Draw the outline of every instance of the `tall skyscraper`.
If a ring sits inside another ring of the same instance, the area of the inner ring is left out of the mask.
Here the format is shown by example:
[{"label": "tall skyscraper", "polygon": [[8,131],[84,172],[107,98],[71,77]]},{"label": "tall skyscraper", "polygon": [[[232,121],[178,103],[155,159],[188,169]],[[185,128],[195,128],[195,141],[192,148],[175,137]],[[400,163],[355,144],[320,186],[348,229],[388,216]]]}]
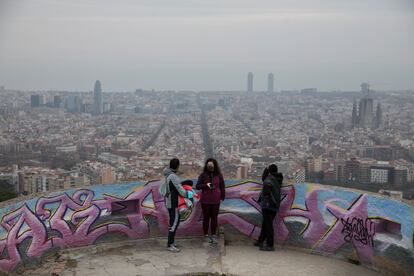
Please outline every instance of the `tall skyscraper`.
[{"label": "tall skyscraper", "polygon": [[95,83],[94,90],[93,99],[94,97],[94,113],[95,115],[102,114],[103,112],[103,106],[102,91],[101,84],[99,80],[98,79]]},{"label": "tall skyscraper", "polygon": [[274,92],[274,77],[273,73],[269,73],[268,76],[268,86],[267,91],[270,92]]},{"label": "tall skyscraper", "polygon": [[248,73],[247,82],[247,92],[253,92],[253,73],[251,72]]}]

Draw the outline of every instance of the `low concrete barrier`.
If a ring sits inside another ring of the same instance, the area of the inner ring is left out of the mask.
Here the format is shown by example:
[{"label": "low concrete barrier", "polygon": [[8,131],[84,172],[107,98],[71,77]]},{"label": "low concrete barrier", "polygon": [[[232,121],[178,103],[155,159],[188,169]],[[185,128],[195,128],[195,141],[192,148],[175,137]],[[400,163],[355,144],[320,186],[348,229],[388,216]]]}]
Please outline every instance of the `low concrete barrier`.
[{"label": "low concrete barrier", "polygon": [[[53,193],[21,202],[15,202],[0,209],[0,271],[10,272],[25,264],[38,261],[45,254],[63,248],[84,246],[116,239],[141,239],[166,235],[168,228],[168,216],[162,196],[158,192],[159,180],[146,183],[133,183],[92,186],[85,189],[75,189]],[[313,184],[296,184],[283,187],[281,206],[274,223],[275,229],[275,239],[278,245],[299,248],[308,252],[346,259],[380,271],[409,275],[414,271],[413,231],[414,227],[414,208],[404,203],[375,194],[329,186]],[[226,199],[220,206],[219,223],[225,230],[226,238],[230,240],[245,239],[257,239],[260,232],[261,220],[260,207],[257,202],[261,184],[250,181],[240,183],[229,179],[226,183]],[[201,214],[200,203],[196,201],[193,209],[183,218],[178,231],[178,235],[202,235]]]}]

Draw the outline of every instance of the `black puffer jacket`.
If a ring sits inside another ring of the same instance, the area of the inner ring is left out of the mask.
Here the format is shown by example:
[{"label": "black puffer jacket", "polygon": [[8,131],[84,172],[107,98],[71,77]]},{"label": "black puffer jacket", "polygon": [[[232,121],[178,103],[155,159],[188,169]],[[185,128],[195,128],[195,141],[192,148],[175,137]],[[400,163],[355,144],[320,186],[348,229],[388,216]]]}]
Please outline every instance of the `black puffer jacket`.
[{"label": "black puffer jacket", "polygon": [[276,173],[275,175],[271,174],[268,175],[263,182],[263,184],[262,191],[260,197],[260,202],[262,209],[268,210],[272,211],[277,212],[280,206],[281,196],[281,188],[283,180],[283,175],[280,173]]}]

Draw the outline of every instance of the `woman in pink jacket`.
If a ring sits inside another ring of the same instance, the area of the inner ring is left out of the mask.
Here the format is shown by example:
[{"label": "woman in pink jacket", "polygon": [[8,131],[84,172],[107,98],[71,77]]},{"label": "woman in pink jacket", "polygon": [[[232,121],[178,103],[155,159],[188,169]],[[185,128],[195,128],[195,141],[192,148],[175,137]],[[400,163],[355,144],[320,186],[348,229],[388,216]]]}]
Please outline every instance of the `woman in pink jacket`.
[{"label": "woman in pink jacket", "polygon": [[[220,202],[225,199],[225,188],[224,179],[222,175],[218,164],[216,160],[212,158],[206,160],[203,172],[199,176],[196,188],[197,189],[202,191],[200,200],[202,208],[203,216],[203,230],[207,241],[211,243],[217,243],[217,235],[218,217],[220,206]],[[208,234],[209,226],[211,226],[211,235]]]}]

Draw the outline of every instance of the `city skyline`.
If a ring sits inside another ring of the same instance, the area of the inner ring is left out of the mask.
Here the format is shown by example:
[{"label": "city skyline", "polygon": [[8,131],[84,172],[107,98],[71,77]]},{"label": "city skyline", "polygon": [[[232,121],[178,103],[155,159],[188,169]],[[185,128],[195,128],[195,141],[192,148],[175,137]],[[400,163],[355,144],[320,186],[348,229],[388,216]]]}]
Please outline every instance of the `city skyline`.
[{"label": "city skyline", "polygon": [[[409,195],[414,181],[414,142],[412,138],[413,116],[411,111],[414,93],[396,92],[391,94],[383,93],[372,93],[368,83],[362,83],[359,93],[321,93],[315,88],[308,88],[295,92],[270,93],[186,92],[136,91],[118,94],[102,93],[105,83],[91,81],[90,85],[96,92],[78,93],[53,91],[29,93],[4,89],[0,95],[0,121],[1,127],[0,148],[0,173],[2,178],[14,185],[19,193],[33,193],[65,187],[114,183],[158,178],[170,158],[177,157],[183,160],[182,171],[186,177],[196,178],[206,157],[214,156],[219,161],[226,178],[244,179],[248,178],[259,179],[266,164],[276,162],[288,181],[300,183],[308,181],[372,190],[384,189],[396,189]],[[102,106],[102,113],[96,114],[96,105]]]},{"label": "city skyline", "polygon": [[[311,88],[307,86],[301,87],[296,87],[278,88],[275,84],[274,73],[264,73],[264,80],[259,82],[259,88],[255,88],[257,83],[256,76],[253,72],[248,72],[245,78],[240,82],[244,83],[244,89],[242,83],[240,88],[231,90],[221,89],[214,90],[210,89],[171,89],[173,88],[159,89],[139,87],[132,88],[129,90],[116,89],[101,90],[102,93],[108,93],[112,92],[119,93],[124,92],[126,93],[138,91],[176,92],[177,91],[206,92],[247,92],[271,92],[275,93],[286,92],[300,92],[306,90],[314,90],[318,92],[328,93],[331,92],[361,92],[361,86],[355,82],[353,87],[349,89],[344,89],[340,88],[329,90],[322,90],[317,87]],[[37,89],[33,88],[29,89],[22,89],[11,87],[7,87],[4,85],[0,85],[0,93],[5,91],[32,92],[61,92],[84,93],[94,93],[95,87],[92,90],[89,83],[89,88],[83,90],[75,87],[70,89],[57,89],[53,88]],[[392,87],[385,89],[380,87],[384,84],[378,83],[373,84],[374,89],[370,89],[370,93],[379,92],[383,93],[404,92],[414,92],[414,88],[402,89],[397,89]],[[249,74],[252,73],[252,78],[251,82],[252,90],[249,90]],[[362,84],[372,85],[368,82],[362,81]],[[260,74],[258,78],[263,78]]]},{"label": "city skyline", "polygon": [[220,162],[227,177],[259,179],[265,165],[276,161],[288,179],[300,182],[309,181],[363,186],[368,189],[394,188],[408,193],[414,181],[414,151],[412,106],[414,93],[414,55],[411,47],[414,43],[410,30],[414,13],[414,3],[406,0],[389,0],[341,1],[334,0],[262,1],[256,4],[246,0],[178,1],[173,5],[167,1],[123,1],[122,5],[105,0],[69,1],[24,0],[20,1],[0,0],[0,126],[0,170],[7,181],[29,193],[85,183],[105,183],[147,179],[159,176],[164,163],[173,156],[182,158],[184,170],[190,177],[197,173],[204,158],[215,156]]}]

